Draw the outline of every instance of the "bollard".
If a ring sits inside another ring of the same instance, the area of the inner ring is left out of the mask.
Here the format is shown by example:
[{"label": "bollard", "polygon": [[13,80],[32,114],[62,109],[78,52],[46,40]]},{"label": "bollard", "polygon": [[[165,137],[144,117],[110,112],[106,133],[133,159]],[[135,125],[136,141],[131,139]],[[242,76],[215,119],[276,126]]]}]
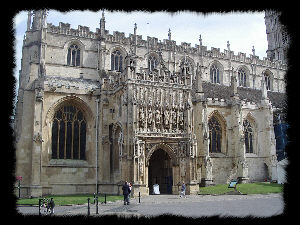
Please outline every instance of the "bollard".
[{"label": "bollard", "polygon": [[98,196],[96,196],[96,214],[98,214]]},{"label": "bollard", "polygon": [[41,199],[39,199],[39,216],[41,216],[41,210],[40,212],[41,203]]},{"label": "bollard", "polygon": [[140,191],[139,193],[139,204],[140,202]]},{"label": "bollard", "polygon": [[20,200],[20,180],[18,180],[18,197]]},{"label": "bollard", "polygon": [[88,213],[87,213],[89,217],[90,213],[90,198],[86,199],[88,200]]},{"label": "bollard", "polygon": [[104,195],[105,199],[104,197],[104,202],[106,205],[106,192]]},{"label": "bollard", "polygon": [[94,203],[92,204],[95,204],[95,197],[96,199],[95,192],[93,198],[94,196]]}]

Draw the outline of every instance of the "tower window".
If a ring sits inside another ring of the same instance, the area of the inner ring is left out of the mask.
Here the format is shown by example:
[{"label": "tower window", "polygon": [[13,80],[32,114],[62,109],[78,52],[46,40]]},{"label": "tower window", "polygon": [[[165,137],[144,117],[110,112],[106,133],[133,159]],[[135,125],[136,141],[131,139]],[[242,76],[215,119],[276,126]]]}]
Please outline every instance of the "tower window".
[{"label": "tower window", "polygon": [[247,79],[245,71],[242,69],[241,68],[238,72],[239,86],[245,87],[247,86],[246,83],[246,79],[247,81],[246,77]]},{"label": "tower window", "polygon": [[219,68],[215,65],[213,65],[210,70],[210,74],[211,82],[214,83],[218,83],[219,85],[220,81],[220,77]]},{"label": "tower window", "polygon": [[158,60],[156,59],[157,58],[151,55],[150,57],[149,55],[148,63],[148,67],[150,72],[154,70],[158,65]]},{"label": "tower window", "polygon": [[67,65],[74,66],[80,66],[80,48],[75,44],[71,45],[68,49],[67,61]]},{"label": "tower window", "polygon": [[114,51],[111,55],[111,70],[118,71],[118,72],[122,72],[122,69],[123,57],[120,51],[118,50]]}]

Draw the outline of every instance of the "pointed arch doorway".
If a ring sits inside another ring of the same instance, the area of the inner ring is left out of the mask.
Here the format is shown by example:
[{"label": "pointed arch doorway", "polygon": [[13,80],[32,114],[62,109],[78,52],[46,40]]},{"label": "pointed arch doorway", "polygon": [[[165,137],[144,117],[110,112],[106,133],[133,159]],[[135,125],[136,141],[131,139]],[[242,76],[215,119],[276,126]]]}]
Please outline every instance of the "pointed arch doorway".
[{"label": "pointed arch doorway", "polygon": [[173,179],[173,175],[172,162],[171,158],[167,152],[161,148],[155,150],[151,156],[149,160],[148,173],[148,180],[149,194],[153,194],[153,187],[154,183],[159,185],[160,194],[172,194]]}]

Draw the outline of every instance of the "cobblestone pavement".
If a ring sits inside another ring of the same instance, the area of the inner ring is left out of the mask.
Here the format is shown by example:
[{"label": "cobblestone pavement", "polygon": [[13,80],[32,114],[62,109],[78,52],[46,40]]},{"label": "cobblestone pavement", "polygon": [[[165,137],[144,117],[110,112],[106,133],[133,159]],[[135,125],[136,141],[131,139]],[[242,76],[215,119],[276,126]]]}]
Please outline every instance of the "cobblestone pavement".
[{"label": "cobblestone pavement", "polygon": [[[244,216],[267,217],[275,215],[280,215],[283,211],[284,204],[282,194],[266,194],[264,195],[219,195],[215,196],[209,195],[189,195],[185,198],[181,198],[177,195],[158,195],[142,196],[139,204],[139,200],[137,197],[131,199],[130,205],[124,205],[123,201],[109,202],[106,204],[98,204],[98,214],[96,214],[96,207],[94,204],[90,204],[90,216],[112,215],[111,214],[122,216],[145,216],[150,217],[164,214],[179,215],[190,217],[213,216],[217,215],[224,216],[244,217]],[[55,206],[55,215],[87,215],[87,204],[83,205],[63,206]],[[18,211],[23,214],[38,214],[38,207],[18,207]]]}]

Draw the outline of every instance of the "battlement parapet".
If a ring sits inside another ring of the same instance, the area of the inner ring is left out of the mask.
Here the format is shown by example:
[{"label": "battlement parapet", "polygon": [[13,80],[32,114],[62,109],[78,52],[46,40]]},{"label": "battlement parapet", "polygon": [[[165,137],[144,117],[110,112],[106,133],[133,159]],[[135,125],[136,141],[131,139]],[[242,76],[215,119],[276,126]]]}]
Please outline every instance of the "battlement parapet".
[{"label": "battlement parapet", "polygon": [[[233,51],[229,51],[225,49],[221,53],[220,48],[216,48],[212,47],[209,51],[206,46],[198,45],[196,44],[193,48],[190,43],[183,42],[179,45],[176,44],[176,41],[172,40],[164,39],[162,41],[155,37],[151,37],[147,36],[147,40],[143,40],[142,35],[136,35],[136,43],[137,47],[142,47],[147,48],[151,50],[158,51],[158,50],[165,51],[173,51],[180,54],[188,54],[201,55],[205,57],[210,57],[218,59],[230,60],[243,63],[252,64],[260,66],[264,66],[278,69],[287,70],[287,65],[282,63],[280,60],[272,61],[268,58],[259,59],[259,57],[251,54],[247,57],[246,53],[239,52],[236,56]],[[92,32],[89,27],[79,25],[77,29],[72,29],[68,23],[64,23],[60,22],[59,26],[55,26],[48,22],[47,32],[62,34],[81,37],[96,39],[99,37],[99,28],[96,29],[96,32]],[[124,32],[114,31],[113,30],[113,34],[109,34],[109,30],[105,30],[105,42],[116,43],[130,45],[135,45],[135,36],[131,33],[127,38]]]},{"label": "battlement parapet", "polygon": [[47,32],[61,34],[67,35],[74,36],[82,37],[95,39],[97,37],[97,33],[91,32],[89,27],[79,25],[77,30],[70,27],[70,24],[61,22],[60,21],[59,26],[55,26],[50,23],[47,24]]}]

